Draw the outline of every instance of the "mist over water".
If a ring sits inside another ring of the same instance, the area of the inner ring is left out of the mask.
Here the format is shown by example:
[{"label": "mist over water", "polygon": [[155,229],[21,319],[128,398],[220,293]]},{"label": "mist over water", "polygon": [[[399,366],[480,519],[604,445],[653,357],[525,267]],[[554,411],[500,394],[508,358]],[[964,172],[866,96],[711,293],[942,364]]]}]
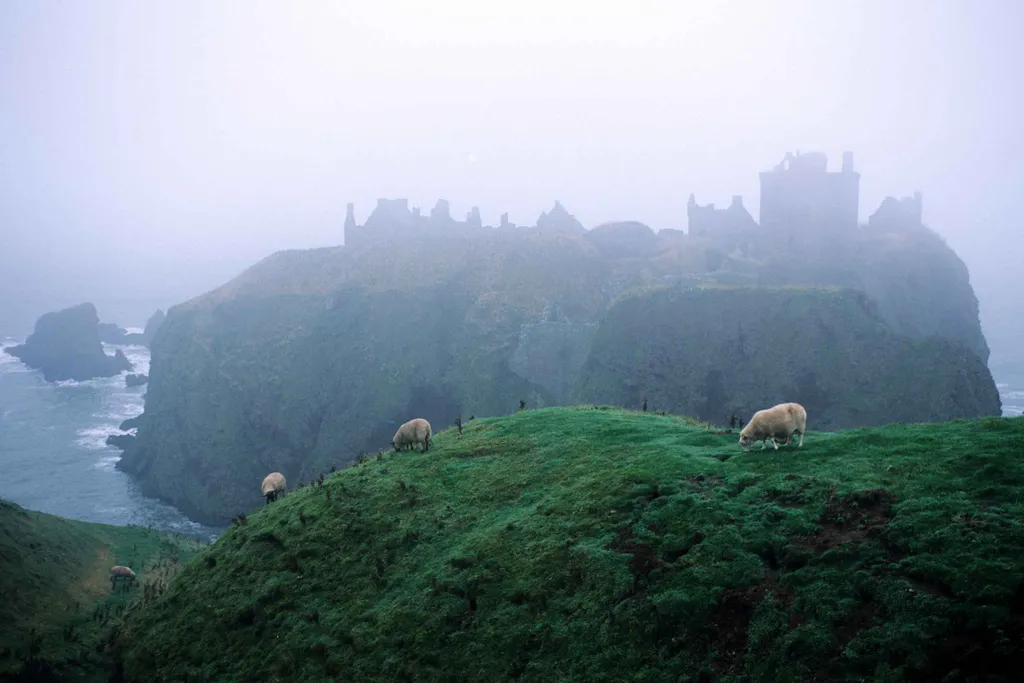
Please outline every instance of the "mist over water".
[{"label": "mist over water", "polygon": [[[85,521],[121,525],[131,524],[211,539],[221,530],[190,521],[175,508],[143,495],[128,475],[115,468],[121,452],[105,443],[107,436],[118,433],[121,422],[142,412],[146,387],[125,388],[124,374],[82,382],[68,381],[51,384],[44,381],[40,373],[29,368],[12,356],[0,351],[0,458],[5,474],[4,497],[30,509]],[[149,352],[146,347],[133,345],[116,347],[105,344],[105,351],[109,354],[119,347],[134,365],[132,372],[149,374]],[[8,337],[0,339],[0,347],[12,346],[24,340]]]}]

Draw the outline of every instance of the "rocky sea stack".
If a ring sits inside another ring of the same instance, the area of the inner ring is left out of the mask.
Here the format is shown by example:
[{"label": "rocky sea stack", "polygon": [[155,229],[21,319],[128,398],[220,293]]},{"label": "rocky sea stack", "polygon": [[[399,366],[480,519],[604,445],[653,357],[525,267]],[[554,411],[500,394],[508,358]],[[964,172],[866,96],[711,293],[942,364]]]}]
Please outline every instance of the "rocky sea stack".
[{"label": "rocky sea stack", "polygon": [[100,336],[99,319],[95,306],[89,302],[59,311],[48,313],[40,317],[25,344],[7,348],[6,352],[18,358],[28,366],[42,371],[46,381],[53,382],[67,380],[83,381],[99,377],[110,377],[132,369],[132,365],[119,349],[112,357],[104,352]]}]

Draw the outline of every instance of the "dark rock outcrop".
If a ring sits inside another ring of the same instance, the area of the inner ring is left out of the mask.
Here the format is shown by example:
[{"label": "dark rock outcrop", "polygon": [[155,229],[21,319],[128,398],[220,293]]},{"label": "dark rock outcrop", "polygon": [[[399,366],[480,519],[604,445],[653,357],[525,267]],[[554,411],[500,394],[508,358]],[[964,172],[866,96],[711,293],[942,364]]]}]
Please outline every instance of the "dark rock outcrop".
[{"label": "dark rock outcrop", "polygon": [[124,432],[137,428],[141,422],[143,417],[140,413],[140,415],[124,420],[119,426],[119,429]]},{"label": "dark rock outcrop", "polygon": [[123,328],[114,323],[99,323],[98,328],[99,336],[102,343],[115,345],[119,345],[129,343],[126,339],[131,335]]},{"label": "dark rock outcrop", "polygon": [[128,388],[136,387],[144,385],[148,382],[148,375],[144,374],[127,374],[125,378],[125,386]]},{"label": "dark rock outcrop", "polygon": [[61,311],[48,313],[39,318],[32,333],[23,345],[7,348],[6,352],[18,358],[28,366],[42,371],[45,379],[51,382],[66,380],[82,381],[98,377],[110,377],[132,369],[132,365],[119,349],[112,357],[104,353],[100,336],[98,316],[94,304],[84,303]]},{"label": "dark rock outcrop", "polygon": [[123,451],[128,449],[135,441],[135,435],[129,434],[116,434],[107,436],[105,443],[108,445],[117,448]]},{"label": "dark rock outcrop", "polygon": [[166,318],[164,311],[159,309],[147,320],[143,333],[141,342],[147,346],[151,344],[154,337]]},{"label": "dark rock outcrop", "polygon": [[[519,342],[509,361],[509,368],[519,376],[545,389],[558,404],[569,402],[575,378],[586,357],[597,324],[584,322],[573,322],[563,319],[557,305],[553,304],[546,309],[539,322],[524,324],[520,329]],[[533,396],[532,405],[540,405],[539,397]]]},{"label": "dark rock outcrop", "polygon": [[164,321],[165,315],[162,309],[158,309],[147,321],[143,332],[129,332],[115,323],[99,323],[98,328],[101,342],[113,345],[142,345],[149,346],[157,331]]}]

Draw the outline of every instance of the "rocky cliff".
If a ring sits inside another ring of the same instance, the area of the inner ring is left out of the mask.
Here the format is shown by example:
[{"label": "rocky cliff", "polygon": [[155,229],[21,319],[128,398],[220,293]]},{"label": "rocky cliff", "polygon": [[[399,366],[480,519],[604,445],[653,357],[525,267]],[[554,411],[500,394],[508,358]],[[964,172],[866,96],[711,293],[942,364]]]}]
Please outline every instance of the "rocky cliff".
[{"label": "rocky cliff", "polygon": [[28,337],[25,344],[7,348],[6,352],[18,358],[28,366],[42,371],[46,381],[53,382],[65,380],[82,381],[98,377],[110,377],[133,368],[120,349],[113,356],[105,355],[100,337],[99,319],[95,306],[89,302],[56,312],[46,313],[38,319],[33,334]]},{"label": "rocky cliff", "polygon": [[99,323],[99,337],[103,343],[120,345],[139,344],[149,346],[153,337],[165,318],[164,312],[159,309],[147,320],[143,333],[130,333],[115,323]]},{"label": "rocky cliff", "polygon": [[[885,418],[919,420],[990,412],[995,392],[983,363],[984,347],[970,285],[955,266],[956,255],[931,238],[905,239],[897,247],[887,230],[858,231],[841,258],[822,246],[818,259],[798,259],[764,235],[738,249],[709,237],[670,231],[655,236],[642,224],[620,223],[584,235],[546,225],[533,229],[475,229],[474,234],[433,232],[425,236],[406,226],[402,242],[366,239],[360,246],[283,252],[271,256],[213,292],[172,308],[153,341],[146,409],[118,467],[134,474],[145,492],[175,504],[197,520],[218,524],[260,503],[259,483],[268,471],[279,470],[296,483],[386,446],[398,425],[413,416],[426,417],[439,431],[461,417],[507,414],[525,400],[529,408],[581,400],[639,406],[643,390],[658,408],[675,408],[721,420],[733,407],[747,411],[794,390],[809,402],[816,426],[873,424]],[[678,310],[642,293],[667,284],[681,290],[728,284],[775,285],[800,279],[872,290],[869,295],[836,294],[839,313],[809,304],[818,295],[789,290],[763,293],[779,323],[744,300],[701,288]],[[932,280],[874,276],[869,262],[880,250],[911,261],[942,260]],[[781,365],[768,380],[758,364],[775,358],[763,346],[779,343],[834,345],[808,365]],[[680,368],[674,334],[686,339],[693,367]],[[855,382],[849,392],[831,382],[836,375]],[[784,337],[781,327],[805,330],[805,337]],[[355,230],[383,229],[380,217]],[[836,362],[852,366],[840,373],[830,370]],[[551,211],[568,226],[567,211]]]},{"label": "rocky cliff", "polygon": [[674,288],[645,292],[616,303],[601,322],[579,376],[574,397],[579,403],[606,403],[638,408],[646,398],[652,408],[693,416],[723,426],[733,414],[748,419],[756,410],[792,399],[806,406],[810,430],[829,430],[903,422],[928,422],[1000,414],[1000,398],[989,370],[976,353],[961,342],[940,338],[918,339],[896,333],[878,313],[876,303],[861,292],[807,288],[687,290]]},{"label": "rocky cliff", "polygon": [[[523,327],[539,321],[551,300],[559,301],[566,321],[595,318],[604,305],[602,261],[595,250],[579,238],[536,232],[509,235],[484,243],[412,242],[408,252],[326,250],[275,255],[210,296],[172,308],[153,345],[145,412],[119,467],[136,475],[144,491],[173,502],[193,518],[221,522],[259,503],[259,483],[268,471],[281,470],[291,483],[311,479],[321,471],[353,461],[360,452],[386,447],[398,425],[413,416],[426,417],[438,431],[461,417],[510,413],[523,400],[554,405],[571,386],[571,377],[553,384],[533,371],[534,363],[518,375],[511,360],[517,348],[534,338]],[[569,371],[583,361],[586,338],[570,353]]]}]

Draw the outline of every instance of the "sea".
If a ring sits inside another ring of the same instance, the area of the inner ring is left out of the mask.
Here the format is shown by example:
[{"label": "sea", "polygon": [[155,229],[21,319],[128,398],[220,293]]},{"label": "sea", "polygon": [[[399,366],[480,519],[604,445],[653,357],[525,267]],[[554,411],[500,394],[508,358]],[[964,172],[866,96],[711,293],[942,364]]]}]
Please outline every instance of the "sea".
[{"label": "sea", "polygon": [[[86,381],[45,382],[40,372],[30,369],[14,357],[0,350],[0,496],[26,508],[78,520],[116,525],[137,525],[211,541],[224,530],[192,521],[174,507],[144,494],[127,474],[115,468],[121,451],[106,444],[107,435],[120,433],[119,423],[142,412],[146,386],[125,388],[125,374]],[[145,345],[103,345],[108,355],[120,348],[134,366],[131,372],[148,374],[150,357]],[[24,340],[7,337],[0,339],[0,347],[7,348]],[[125,328],[130,332],[142,332],[136,328]]]},{"label": "sea", "polygon": [[[208,540],[216,538],[224,529],[195,523],[171,505],[143,494],[129,475],[114,468],[121,452],[105,443],[107,435],[119,433],[120,422],[143,412],[146,386],[125,388],[124,374],[86,381],[45,382],[40,372],[32,370],[11,355],[0,352],[0,495],[26,508],[74,519],[118,525],[137,525]],[[1024,379],[996,377],[1004,416],[1020,416],[1024,410]],[[148,373],[150,357],[147,347],[139,345],[104,345],[108,355],[120,348],[134,365],[132,372]],[[0,339],[0,348],[19,344],[24,340],[8,337]],[[128,327],[129,333],[142,331]]]}]

